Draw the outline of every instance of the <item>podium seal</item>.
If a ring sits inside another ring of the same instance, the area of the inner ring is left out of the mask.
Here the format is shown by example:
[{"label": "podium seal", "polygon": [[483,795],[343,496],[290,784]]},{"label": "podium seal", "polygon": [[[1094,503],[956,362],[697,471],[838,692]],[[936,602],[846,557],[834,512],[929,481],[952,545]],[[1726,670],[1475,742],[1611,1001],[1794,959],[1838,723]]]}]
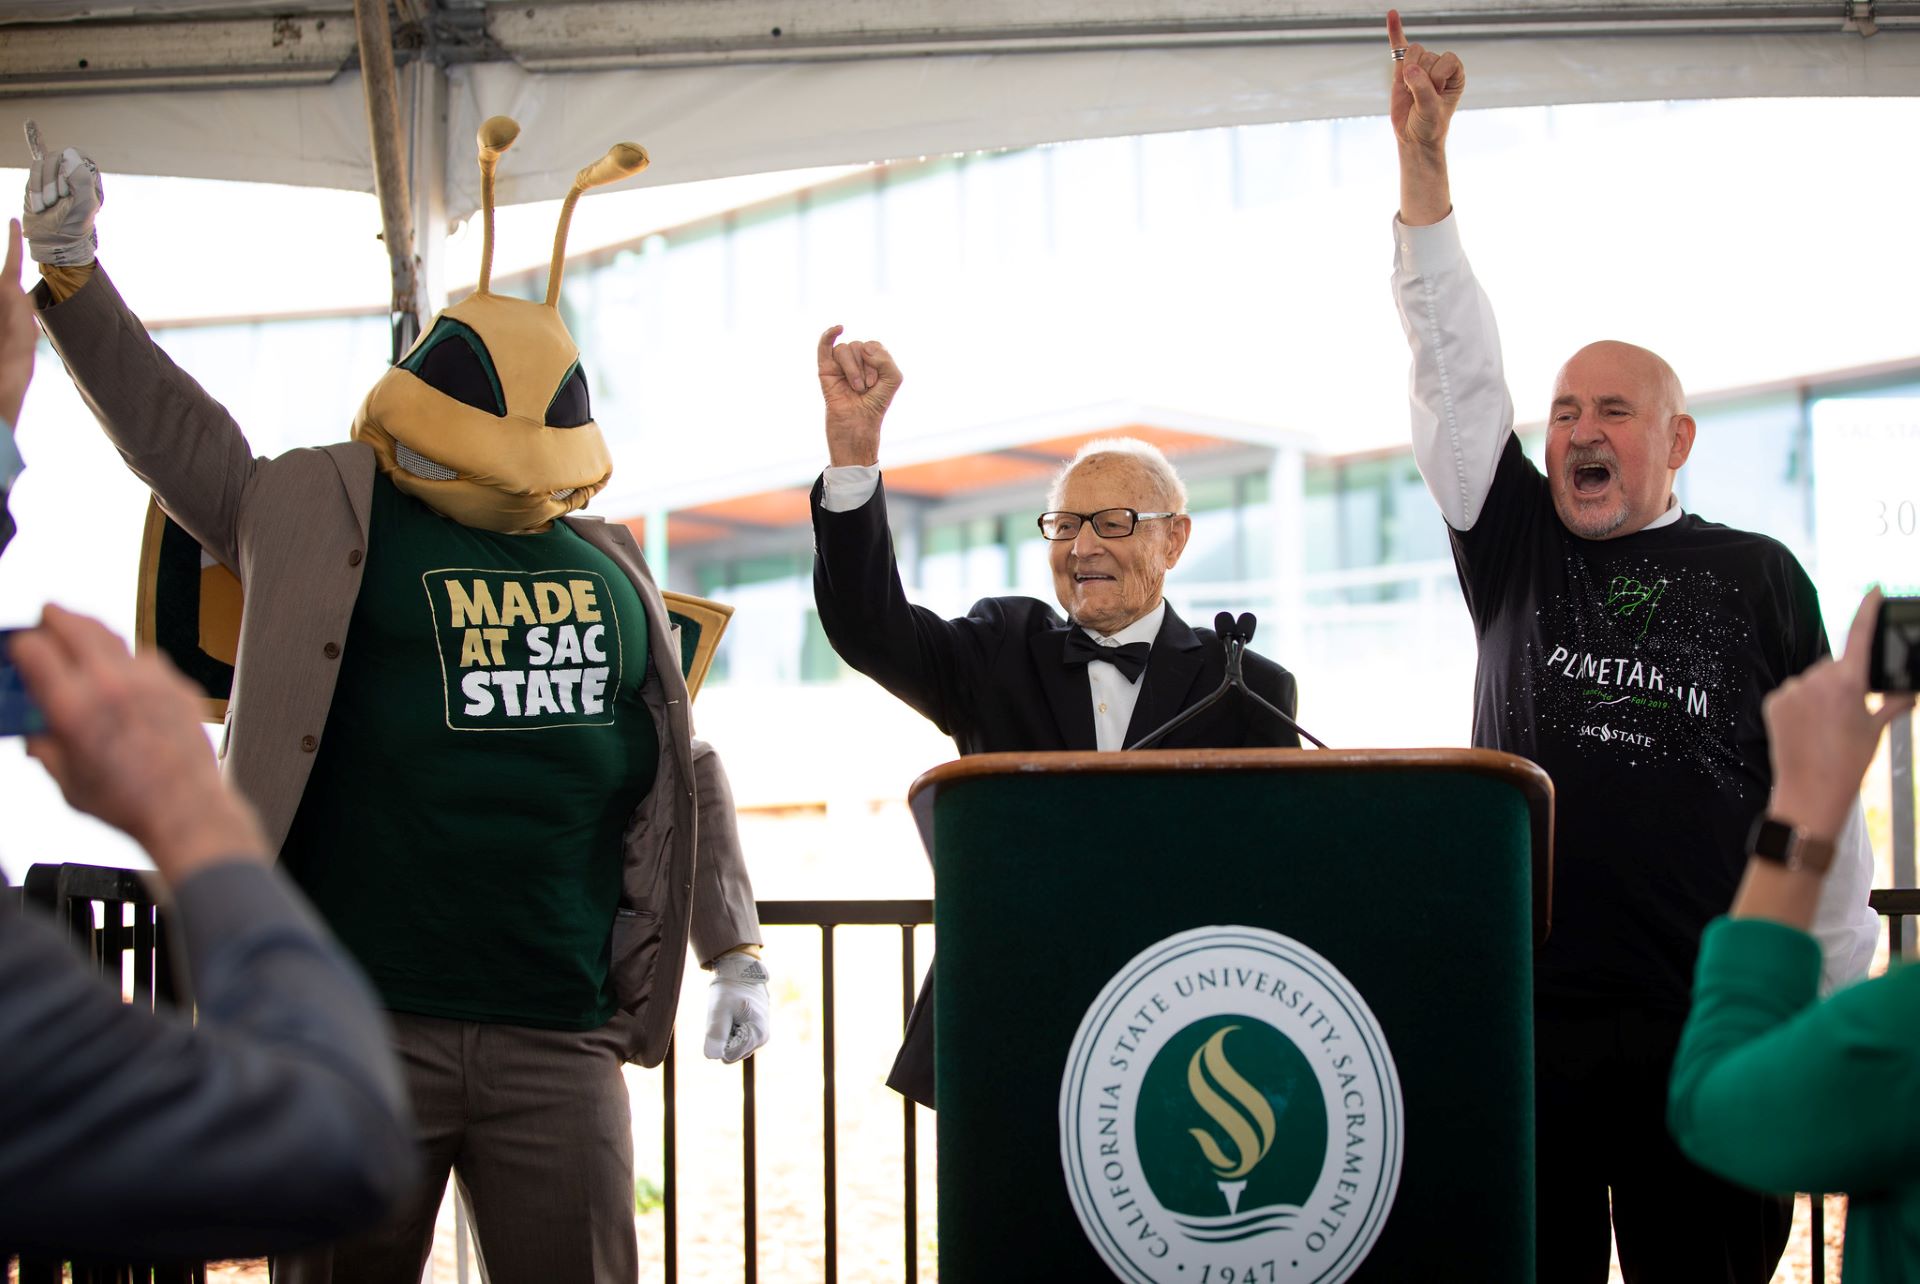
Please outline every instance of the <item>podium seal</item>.
[{"label": "podium seal", "polygon": [[1119,1278],[1144,1284],[1339,1284],[1357,1269],[1376,1242],[1393,1205],[1404,1151],[1404,1105],[1392,1056],[1378,1022],[1358,991],[1328,960],[1294,939],[1254,926],[1210,926],[1169,936],[1141,952],[1112,977],[1086,1012],[1071,1046],[1059,1098],[1061,1158],[1072,1203],[1089,1241]]}]

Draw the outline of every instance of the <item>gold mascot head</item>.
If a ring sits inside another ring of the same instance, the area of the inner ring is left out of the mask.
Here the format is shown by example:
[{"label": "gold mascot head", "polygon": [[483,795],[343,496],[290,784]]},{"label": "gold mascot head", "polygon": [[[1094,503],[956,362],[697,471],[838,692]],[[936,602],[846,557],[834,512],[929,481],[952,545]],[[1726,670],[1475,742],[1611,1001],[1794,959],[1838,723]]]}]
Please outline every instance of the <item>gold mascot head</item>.
[{"label": "gold mascot head", "polygon": [[484,122],[478,133],[484,221],[483,258],[475,293],[441,311],[405,356],[374,385],[357,415],[350,436],[373,447],[383,472],[403,491],[464,525],[508,533],[538,532],[564,514],[582,507],[607,484],[612,469],[609,453],[592,413],[578,349],[557,310],[566,239],[574,207],[584,190],[638,173],[649,164],[645,150],[631,143],[615,144],[602,159],[579,171],[559,217],[544,304],[495,294],[490,290],[494,237],[494,178],[499,159],[519,134],[517,122],[497,115]]}]

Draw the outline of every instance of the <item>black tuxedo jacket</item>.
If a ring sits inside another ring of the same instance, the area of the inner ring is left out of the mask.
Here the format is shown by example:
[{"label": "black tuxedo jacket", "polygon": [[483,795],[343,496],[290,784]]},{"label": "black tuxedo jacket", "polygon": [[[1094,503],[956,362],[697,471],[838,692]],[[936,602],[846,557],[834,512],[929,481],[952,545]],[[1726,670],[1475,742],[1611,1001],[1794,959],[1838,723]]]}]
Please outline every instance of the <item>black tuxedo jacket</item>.
[{"label": "black tuxedo jacket", "polygon": [[[834,514],[820,507],[821,485],[813,490],[816,602],[826,634],[839,656],[929,718],[955,741],[960,753],[1096,749],[1095,728],[1087,666],[1063,664],[1065,642],[1071,627],[1052,606],[1027,596],[982,598],[963,618],[947,619],[907,601],[893,556],[883,488],[859,509]],[[1169,605],[1152,647],[1125,741],[1131,743],[1214,691],[1225,675],[1225,649],[1213,630],[1190,628]],[[1251,701],[1230,696],[1170,734],[1157,748],[1299,747],[1297,733]],[[1291,716],[1296,708],[1296,682],[1284,668],[1249,651],[1244,656],[1243,673],[1251,688]]]},{"label": "black tuxedo jacket", "polygon": [[[1092,750],[1097,747],[1087,666],[1066,667],[1062,658],[1070,625],[1049,605],[1028,597],[983,598],[961,619],[946,619],[907,601],[893,555],[883,487],[861,508],[837,514],[821,508],[822,484],[817,481],[812,493],[815,598],[827,636],[842,658],[932,720],[967,754],[998,751]],[[1225,650],[1214,631],[1188,627],[1169,605],[1151,651],[1125,741],[1130,744],[1212,692],[1225,676]],[[1249,700],[1230,696],[1170,734],[1159,748],[1299,746],[1298,734]],[[929,1107],[935,1105],[931,966],[888,1080],[890,1086]],[[1251,687],[1291,716],[1296,708],[1295,679],[1280,666],[1248,651],[1242,671]]]}]

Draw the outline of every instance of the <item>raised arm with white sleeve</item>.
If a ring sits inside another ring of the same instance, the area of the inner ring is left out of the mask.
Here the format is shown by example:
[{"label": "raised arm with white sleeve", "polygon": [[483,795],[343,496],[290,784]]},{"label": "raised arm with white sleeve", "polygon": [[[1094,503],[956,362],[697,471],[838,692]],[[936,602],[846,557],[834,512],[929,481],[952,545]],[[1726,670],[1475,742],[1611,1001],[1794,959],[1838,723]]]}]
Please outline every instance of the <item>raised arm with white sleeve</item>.
[{"label": "raised arm with white sleeve", "polygon": [[1394,294],[1412,355],[1409,395],[1413,448],[1422,476],[1448,524],[1457,531],[1471,529],[1492,486],[1499,458],[1514,425],[1514,409],[1505,379],[1498,332],[1490,302],[1474,276],[1461,244],[1451,211],[1438,224],[1410,226],[1397,217]]},{"label": "raised arm with white sleeve", "polygon": [[1388,110],[1399,150],[1401,205],[1394,223],[1396,253],[1393,280],[1396,301],[1412,355],[1410,394],[1413,445],[1418,466],[1447,522],[1455,530],[1469,530],[1477,519],[1514,420],[1493,312],[1466,259],[1452,212],[1445,139],[1466,84],[1462,62],[1452,53],[1435,54],[1407,42],[1397,11],[1388,14],[1390,45],[1405,53],[1394,74]]}]

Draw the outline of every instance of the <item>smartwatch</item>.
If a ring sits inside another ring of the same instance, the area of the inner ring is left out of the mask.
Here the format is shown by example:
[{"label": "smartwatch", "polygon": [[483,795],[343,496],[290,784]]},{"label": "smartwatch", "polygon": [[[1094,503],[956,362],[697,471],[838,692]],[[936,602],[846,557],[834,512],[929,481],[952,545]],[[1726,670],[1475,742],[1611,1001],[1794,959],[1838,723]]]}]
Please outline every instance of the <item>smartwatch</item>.
[{"label": "smartwatch", "polygon": [[1752,856],[1790,869],[1804,869],[1821,876],[1829,869],[1835,854],[1835,843],[1831,840],[1815,838],[1806,832],[1763,813],[1754,822],[1748,836],[1747,849]]}]

